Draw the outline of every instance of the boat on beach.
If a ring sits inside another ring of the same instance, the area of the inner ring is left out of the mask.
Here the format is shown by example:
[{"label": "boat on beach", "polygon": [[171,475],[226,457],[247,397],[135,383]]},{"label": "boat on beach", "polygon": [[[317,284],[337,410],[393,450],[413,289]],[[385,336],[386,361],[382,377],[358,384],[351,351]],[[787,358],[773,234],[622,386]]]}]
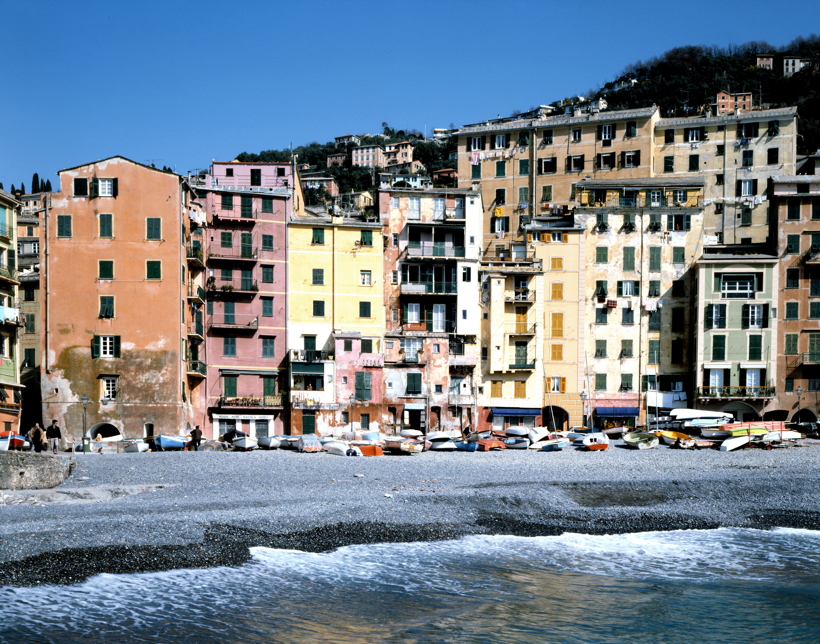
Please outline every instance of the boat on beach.
[{"label": "boat on beach", "polygon": [[495,451],[502,450],[506,449],[506,445],[503,441],[493,438],[486,438],[478,441],[478,451]]},{"label": "boat on beach", "polygon": [[624,434],[623,439],[626,445],[631,448],[642,450],[651,449],[657,446],[659,442],[659,438],[653,434],[640,432],[633,432]]},{"label": "boat on beach", "polygon": [[257,439],[249,436],[238,436],[233,439],[232,443],[235,449],[238,449],[246,451],[250,451],[256,448],[258,444]]},{"label": "boat on beach", "polygon": [[153,437],[153,442],[163,450],[183,450],[190,441],[190,436],[186,435],[171,436],[162,434]]},{"label": "boat on beach", "polygon": [[691,441],[695,439],[691,436],[681,432],[662,430],[664,431],[650,432],[658,437],[665,445],[673,445],[679,441]]},{"label": "boat on beach", "polygon": [[567,437],[557,438],[543,441],[540,451],[560,451],[564,449],[570,445],[570,441]]},{"label": "boat on beach", "polygon": [[322,451],[322,445],[320,442],[318,437],[314,434],[303,434],[298,437],[297,442],[297,448],[300,453],[316,453]]},{"label": "boat on beach", "polygon": [[609,439],[607,435],[599,432],[594,432],[582,438],[581,441],[583,447],[590,451],[602,451],[607,449],[609,445]]},{"label": "boat on beach", "polygon": [[274,436],[261,436],[257,438],[258,446],[263,449],[272,450],[279,448],[280,444],[280,439]]},{"label": "boat on beach", "polygon": [[144,440],[140,439],[125,443],[124,452],[129,453],[137,453],[146,452],[149,450],[149,446]]},{"label": "boat on beach", "polygon": [[725,439],[720,447],[720,451],[724,452],[727,451],[731,451],[747,445],[751,442],[752,438],[750,435],[744,435],[740,436],[735,436]]},{"label": "boat on beach", "polygon": [[348,444],[341,441],[336,440],[325,443],[322,448],[329,454],[341,456],[345,456],[349,448]]}]

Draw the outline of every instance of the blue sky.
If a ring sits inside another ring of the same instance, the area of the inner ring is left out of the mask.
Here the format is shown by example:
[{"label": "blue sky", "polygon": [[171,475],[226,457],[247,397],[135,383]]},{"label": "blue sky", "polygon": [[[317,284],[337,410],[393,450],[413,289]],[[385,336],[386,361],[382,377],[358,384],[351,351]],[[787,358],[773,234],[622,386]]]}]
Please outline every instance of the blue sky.
[{"label": "blue sky", "polygon": [[211,159],[229,160],[239,153],[328,140],[345,133],[379,132],[384,120],[395,128],[430,129],[474,122],[578,94],[611,80],[628,64],[685,44],[724,45],[762,39],[781,47],[798,35],[809,36],[819,14],[817,0],[689,0],[683,4],[652,1],[449,1],[380,2],[344,0],[306,2],[183,0],[98,1],[10,0],[1,4],[4,29],[0,50],[6,76],[0,104],[0,179],[7,189],[23,181],[28,188],[33,171],[54,182],[57,170],[117,154],[183,172],[207,166]]}]

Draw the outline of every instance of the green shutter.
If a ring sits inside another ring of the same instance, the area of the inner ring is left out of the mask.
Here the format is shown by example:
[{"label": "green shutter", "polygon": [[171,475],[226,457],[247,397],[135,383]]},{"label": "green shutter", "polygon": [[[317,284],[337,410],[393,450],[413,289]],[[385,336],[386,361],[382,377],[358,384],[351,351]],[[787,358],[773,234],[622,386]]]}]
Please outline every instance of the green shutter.
[{"label": "green shutter", "polygon": [[113,336],[113,356],[117,358],[121,357],[121,336],[117,335],[118,336]]},{"label": "green shutter", "polygon": [[796,354],[798,351],[798,334],[785,334],[785,354]]},{"label": "green shutter", "polygon": [[602,246],[598,246],[596,249],[596,263],[608,263],[608,247]]},{"label": "green shutter", "polygon": [[101,353],[101,336],[97,335],[93,335],[91,358],[99,358]]},{"label": "green shutter", "polygon": [[72,220],[71,215],[58,215],[57,219],[58,221],[58,237],[72,237]]},{"label": "green shutter", "polygon": [[626,271],[634,271],[635,263],[635,247],[623,247],[623,269]]},{"label": "green shutter", "polygon": [[373,232],[370,230],[361,230],[361,246],[373,246]]},{"label": "green shutter", "polygon": [[750,335],[749,338],[749,347],[748,360],[762,360],[762,335]]},{"label": "green shutter", "polygon": [[276,394],[275,378],[269,377],[262,377],[263,389],[263,396],[272,396]]},{"label": "green shutter", "polygon": [[659,364],[660,340],[650,340],[649,343],[648,360],[648,364]]},{"label": "green shutter", "polygon": [[712,360],[717,361],[721,361],[725,360],[725,351],[726,335],[715,335],[712,339]]},{"label": "green shutter", "polygon": [[93,197],[98,197],[99,195],[99,179],[95,177],[92,180],[92,188],[91,192]]},{"label": "green shutter", "polygon": [[673,263],[678,264],[685,263],[685,247],[673,247]]},{"label": "green shutter", "polygon": [[240,213],[241,218],[253,218],[252,201],[252,197],[248,196],[241,196]]},{"label": "green shutter", "polygon": [[113,236],[113,216],[110,214],[100,214],[99,219],[99,236],[102,238],[109,238]]},{"label": "green shutter", "polygon": [[623,297],[623,281],[617,281],[617,296],[619,297]]},{"label": "green shutter", "polygon": [[146,262],[146,275],[147,279],[161,279],[161,261],[157,260],[150,260]]},{"label": "green shutter", "polygon": [[324,244],[324,229],[320,228],[314,228],[312,232],[312,244]]},{"label": "green shutter", "polygon": [[236,397],[237,393],[237,378],[234,376],[223,376],[224,393],[225,397]]},{"label": "green shutter", "polygon": [[110,260],[100,260],[98,266],[98,271],[99,279],[114,279],[114,262]]},{"label": "green shutter", "polygon": [[650,272],[660,272],[661,268],[661,248],[654,246],[649,248],[650,253],[649,262],[649,268]]},{"label": "green shutter", "polygon": [[267,213],[273,213],[273,198],[262,198],[262,212]]}]

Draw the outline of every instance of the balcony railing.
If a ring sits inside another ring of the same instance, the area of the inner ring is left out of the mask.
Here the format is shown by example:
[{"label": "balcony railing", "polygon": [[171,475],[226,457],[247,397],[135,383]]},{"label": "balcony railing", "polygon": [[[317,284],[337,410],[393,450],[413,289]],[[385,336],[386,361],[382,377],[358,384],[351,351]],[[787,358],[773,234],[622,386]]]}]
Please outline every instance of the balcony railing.
[{"label": "balcony railing", "polygon": [[435,257],[458,258],[465,257],[465,248],[462,246],[456,246],[443,242],[409,242],[406,251],[408,257]]},{"label": "balcony railing", "polygon": [[820,264],[820,246],[812,245],[803,255],[803,259],[804,263],[809,264]]},{"label": "balcony railing", "polygon": [[471,406],[475,404],[475,396],[471,394],[456,394],[450,393],[448,396],[448,404],[451,406]]},{"label": "balcony railing", "polygon": [[189,326],[188,331],[188,337],[200,341],[204,339],[204,325],[200,322],[195,322]]},{"label": "balcony railing", "polygon": [[457,294],[457,283],[453,282],[405,282],[401,284],[401,293],[414,295],[425,294]]},{"label": "balcony railing", "polygon": [[443,210],[434,210],[432,222],[456,221],[465,219],[464,209],[447,209]]},{"label": "balcony railing", "polygon": [[477,356],[474,354],[457,354],[451,353],[449,357],[449,366],[475,366],[477,363]]},{"label": "balcony railing", "polygon": [[787,367],[790,369],[794,369],[806,364],[820,364],[820,353],[799,353],[801,354],[789,355],[787,357]]},{"label": "balcony railing", "polygon": [[209,249],[208,256],[213,259],[218,259],[250,261],[254,261],[258,259],[258,248],[244,245],[237,248],[233,247],[228,248],[216,247]]},{"label": "balcony railing", "polygon": [[187,368],[187,373],[190,375],[194,375],[198,376],[205,377],[207,373],[207,368],[204,362],[196,360],[189,360]]},{"label": "balcony railing", "polygon": [[232,397],[220,396],[217,402],[217,407],[251,407],[255,408],[270,407],[282,407],[282,395],[252,395],[240,397]]},{"label": "balcony railing", "polygon": [[238,204],[234,204],[233,208],[223,208],[220,203],[214,211],[214,216],[221,219],[240,220],[247,220],[252,221],[257,218],[258,210],[253,208],[243,207]]},{"label": "balcony railing", "polygon": [[257,281],[251,278],[243,278],[221,279],[217,278],[212,281],[208,280],[208,290],[212,292],[232,293],[234,292],[244,294],[258,292],[258,285]]},{"label": "balcony railing", "polygon": [[535,370],[535,361],[528,361],[528,359],[522,358],[515,358],[513,362],[509,364],[509,369],[528,370]]},{"label": "balcony railing", "polygon": [[697,394],[699,398],[719,398],[724,399],[728,398],[747,399],[774,398],[776,391],[775,386],[726,386],[722,387],[704,386],[699,386]]},{"label": "balcony railing", "polygon": [[513,302],[530,303],[535,301],[535,291],[528,289],[515,289],[512,291],[505,291],[505,302]]},{"label": "balcony railing", "polygon": [[695,196],[690,195],[682,200],[675,200],[674,195],[669,193],[659,196],[640,194],[632,196],[612,195],[600,200],[593,192],[582,192],[579,199],[581,207],[604,207],[643,208],[700,208],[703,204],[703,197],[699,195]]},{"label": "balcony railing", "polygon": [[193,245],[186,245],[186,257],[189,264],[198,267],[204,267],[204,253],[201,246]]},{"label": "balcony railing", "polygon": [[290,358],[291,362],[307,362],[309,363],[334,360],[334,353],[330,351],[326,351],[298,349],[290,349]]},{"label": "balcony railing", "polygon": [[239,330],[255,330],[258,326],[258,316],[253,314],[240,314],[221,313],[217,314],[213,314],[208,317],[208,326],[214,328],[227,328]]},{"label": "balcony railing", "polygon": [[514,321],[505,323],[505,333],[513,335],[536,335],[536,324],[529,322]]},{"label": "balcony railing", "polygon": [[16,326],[24,326],[19,308],[0,306],[0,324]]},{"label": "balcony railing", "polygon": [[10,268],[4,265],[0,265],[0,278],[4,278],[16,282],[18,279],[18,272],[16,269]]},{"label": "balcony railing", "polygon": [[197,303],[202,303],[205,298],[205,292],[203,288],[199,286],[194,287],[193,285],[189,285],[187,296],[188,300]]}]

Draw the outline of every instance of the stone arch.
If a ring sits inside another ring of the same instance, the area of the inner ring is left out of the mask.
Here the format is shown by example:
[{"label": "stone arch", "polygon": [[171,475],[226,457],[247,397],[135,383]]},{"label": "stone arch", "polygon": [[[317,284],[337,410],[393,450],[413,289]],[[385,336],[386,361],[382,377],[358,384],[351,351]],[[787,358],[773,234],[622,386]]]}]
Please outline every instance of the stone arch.
[{"label": "stone arch", "polygon": [[818,417],[814,411],[810,409],[806,408],[799,408],[793,415],[791,419],[792,422],[817,422]]},{"label": "stone arch", "polygon": [[542,415],[542,422],[544,427],[549,427],[551,432],[556,431],[561,431],[569,428],[569,414],[562,408],[555,405],[544,407]]},{"label": "stone arch", "polygon": [[121,430],[113,424],[105,422],[94,424],[89,430],[88,428],[87,435],[93,440],[97,435],[101,435],[104,440],[120,440],[122,437]]},{"label": "stone arch", "polygon": [[750,405],[741,401],[734,401],[723,406],[721,411],[732,414],[736,420],[743,421],[755,421],[760,420],[760,412]]}]

